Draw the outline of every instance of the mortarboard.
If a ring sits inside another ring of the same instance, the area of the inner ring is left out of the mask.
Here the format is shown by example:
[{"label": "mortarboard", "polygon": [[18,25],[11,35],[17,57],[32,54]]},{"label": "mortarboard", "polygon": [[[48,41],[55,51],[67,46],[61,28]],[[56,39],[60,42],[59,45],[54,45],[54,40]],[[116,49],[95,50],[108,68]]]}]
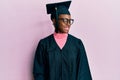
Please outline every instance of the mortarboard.
[{"label": "mortarboard", "polygon": [[69,14],[70,15],[69,9],[68,11],[71,1],[64,1],[66,2],[62,2],[56,3],[46,4],[47,14],[51,14],[51,19],[55,18],[56,19],[56,23],[55,27],[58,28],[59,24],[58,26],[58,16],[61,14]]}]

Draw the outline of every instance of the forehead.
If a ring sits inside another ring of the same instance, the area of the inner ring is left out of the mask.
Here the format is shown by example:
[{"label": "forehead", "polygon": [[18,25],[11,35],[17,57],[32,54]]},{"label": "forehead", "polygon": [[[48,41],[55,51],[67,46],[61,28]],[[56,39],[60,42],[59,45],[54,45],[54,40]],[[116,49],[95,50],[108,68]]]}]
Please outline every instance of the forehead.
[{"label": "forehead", "polygon": [[67,14],[61,14],[60,13],[59,18],[71,18],[71,15]]}]

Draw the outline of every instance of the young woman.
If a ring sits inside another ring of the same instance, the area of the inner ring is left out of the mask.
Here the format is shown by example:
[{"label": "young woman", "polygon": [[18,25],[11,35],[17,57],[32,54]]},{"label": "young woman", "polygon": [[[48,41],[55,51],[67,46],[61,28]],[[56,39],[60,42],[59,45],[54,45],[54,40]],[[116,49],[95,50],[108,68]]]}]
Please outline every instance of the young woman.
[{"label": "young woman", "polygon": [[51,14],[51,19],[53,23],[55,28],[55,32],[47,37],[41,40],[40,41],[37,48],[35,56],[34,65],[33,71],[34,77],[35,80],[92,80],[91,74],[90,71],[86,54],[85,49],[81,40],[69,34],[70,27],[74,20],[72,18],[71,20],[71,15],[69,11],[68,10],[69,6],[71,2],[72,1],[66,1],[68,2],[64,2],[52,4],[47,4],[47,12]]}]

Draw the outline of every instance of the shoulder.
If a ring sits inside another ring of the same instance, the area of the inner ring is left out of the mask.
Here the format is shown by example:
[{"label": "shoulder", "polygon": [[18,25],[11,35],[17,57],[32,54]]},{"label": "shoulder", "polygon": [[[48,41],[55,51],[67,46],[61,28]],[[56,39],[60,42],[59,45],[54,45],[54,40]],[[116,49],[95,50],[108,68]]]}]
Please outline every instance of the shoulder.
[{"label": "shoulder", "polygon": [[84,47],[83,41],[81,39],[74,36],[70,34],[69,35],[69,39],[70,43],[74,44],[75,45],[80,48],[83,47]]},{"label": "shoulder", "polygon": [[71,39],[71,43],[73,43],[76,47],[77,45],[78,50],[79,48],[81,52],[82,50],[82,52],[85,51],[85,47],[82,40],[74,36],[69,34],[69,36]]},{"label": "shoulder", "polygon": [[69,42],[71,46],[72,44],[72,49],[74,47],[78,50],[80,50],[83,51],[81,50],[85,51],[85,48],[83,43],[81,39],[74,36],[70,34],[69,35]]},{"label": "shoulder", "polygon": [[53,34],[51,34],[46,37],[40,40],[40,41],[45,42],[43,41],[47,41],[53,37]]},{"label": "shoulder", "polygon": [[68,35],[71,41],[78,43],[82,43],[82,40],[81,39],[74,36],[70,34]]},{"label": "shoulder", "polygon": [[53,38],[53,34],[48,35],[47,37],[43,38],[39,41],[39,45],[49,44],[47,43],[51,41],[50,40]]}]

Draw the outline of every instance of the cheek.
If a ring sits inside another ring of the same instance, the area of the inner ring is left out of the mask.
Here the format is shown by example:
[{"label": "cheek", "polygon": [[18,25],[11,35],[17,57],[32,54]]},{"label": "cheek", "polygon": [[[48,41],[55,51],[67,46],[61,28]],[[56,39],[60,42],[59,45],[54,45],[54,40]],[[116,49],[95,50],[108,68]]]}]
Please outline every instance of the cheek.
[{"label": "cheek", "polygon": [[65,25],[64,24],[60,24],[59,27],[59,29],[63,30],[61,29],[63,29]]},{"label": "cheek", "polygon": [[60,27],[64,27],[66,25],[64,23],[60,22],[59,25]]}]

